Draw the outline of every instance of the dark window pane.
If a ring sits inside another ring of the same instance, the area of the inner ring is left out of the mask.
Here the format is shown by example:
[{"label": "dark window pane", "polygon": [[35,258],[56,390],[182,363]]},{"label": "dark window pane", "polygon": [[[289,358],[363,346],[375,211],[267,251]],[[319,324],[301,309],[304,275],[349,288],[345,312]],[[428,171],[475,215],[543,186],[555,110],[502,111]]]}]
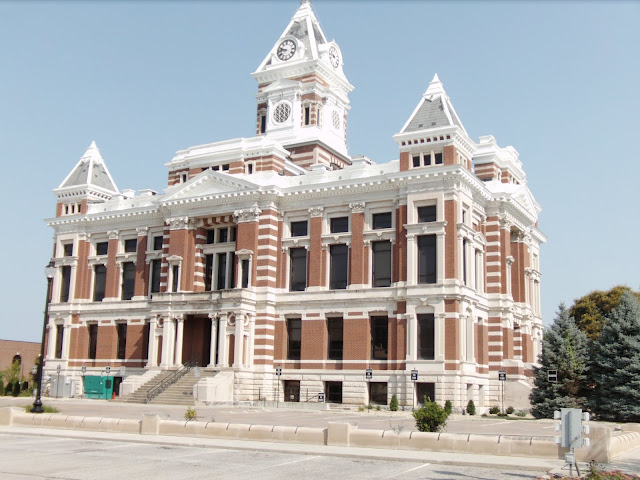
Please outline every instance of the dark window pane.
[{"label": "dark window pane", "polygon": [[242,288],[248,288],[249,284],[249,260],[242,260]]},{"label": "dark window pane", "polygon": [[373,258],[373,287],[387,287],[391,285],[391,242],[389,241],[372,242]]},{"label": "dark window pane", "polygon": [[464,285],[467,285],[467,240],[463,239],[462,260],[463,277],[463,281]]},{"label": "dark window pane", "polygon": [[418,236],[418,283],[436,283],[437,264],[436,245],[436,235]]},{"label": "dark window pane", "polygon": [[160,289],[161,260],[156,259],[151,261],[151,293],[159,293]]},{"label": "dark window pane", "polygon": [[177,292],[179,288],[179,267],[178,265],[174,265],[173,267],[172,265],[172,292]]},{"label": "dark window pane", "polygon": [[223,164],[222,167],[222,171],[229,171],[229,166],[230,168],[229,164]]},{"label": "dark window pane", "polygon": [[104,297],[105,293],[106,273],[106,265],[96,265],[94,268],[94,301],[102,301]]},{"label": "dark window pane", "polygon": [[300,402],[300,380],[284,380],[284,386],[283,390],[284,396],[284,402]]},{"label": "dark window pane", "polygon": [[69,298],[70,287],[71,275],[71,266],[63,266],[61,270],[62,277],[61,279],[61,283],[60,302],[68,302]]},{"label": "dark window pane", "polygon": [[150,332],[150,326],[148,321],[146,320],[143,328],[142,339],[142,348],[140,352],[140,359],[147,359],[148,355],[149,340]]},{"label": "dark window pane", "polygon": [[96,254],[99,255],[107,255],[108,253],[108,242],[100,242],[96,244]]},{"label": "dark window pane", "polygon": [[209,291],[212,290],[212,282],[213,260],[213,254],[209,254],[205,256],[205,291]]},{"label": "dark window pane", "polygon": [[287,319],[287,333],[288,337],[287,352],[287,359],[292,360],[299,360],[301,351],[301,319]]},{"label": "dark window pane", "polygon": [[343,318],[327,318],[328,342],[328,358],[332,360],[343,360]]},{"label": "dark window pane", "polygon": [[392,227],[392,216],[390,211],[385,213],[373,214],[373,229],[384,229]]},{"label": "dark window pane", "polygon": [[231,251],[230,255],[229,272],[229,288],[234,288],[236,287],[235,280],[235,253]]},{"label": "dark window pane", "polygon": [[153,239],[153,250],[158,251],[158,250],[162,250],[163,240],[163,236],[155,236]]},{"label": "dark window pane", "polygon": [[290,291],[304,291],[306,287],[307,265],[307,252],[305,248],[292,248],[290,251]]},{"label": "dark window pane", "polygon": [[348,217],[337,217],[335,218],[331,218],[330,223],[330,229],[331,233],[340,233],[349,231],[348,221]]},{"label": "dark window pane", "polygon": [[431,165],[431,153],[426,153],[425,155],[424,153],[423,159],[424,165],[427,166]]},{"label": "dark window pane", "polygon": [[215,243],[215,230],[207,230],[207,244],[211,244]]},{"label": "dark window pane", "polygon": [[425,399],[432,401],[436,401],[435,392],[435,383],[416,383],[417,397],[417,402],[423,406]]},{"label": "dark window pane", "polygon": [[220,229],[219,230],[219,243],[227,243],[228,241],[228,229],[226,228],[222,228]]},{"label": "dark window pane", "polygon": [[133,297],[134,293],[135,281],[135,264],[132,262],[124,262],[122,265],[122,300],[129,300]]},{"label": "dark window pane", "polygon": [[130,253],[138,251],[137,250],[137,239],[126,239],[124,248],[126,253]]},{"label": "dark window pane", "polygon": [[229,242],[235,242],[236,240],[236,228],[235,226],[229,228],[230,233],[229,238]]},{"label": "dark window pane", "polygon": [[420,165],[420,157],[418,154],[417,156],[413,156],[412,161],[413,159],[413,167],[419,167]]},{"label": "dark window pane", "polygon": [[348,261],[348,247],[344,244],[330,245],[330,289],[346,289],[347,285]]},{"label": "dark window pane", "polygon": [[379,382],[370,382],[369,386],[370,390],[370,402],[374,404],[383,405],[387,405],[387,383]]},{"label": "dark window pane", "polygon": [[333,403],[342,403],[342,382],[336,381],[325,381],[326,402]]},{"label": "dark window pane", "polygon": [[301,236],[307,236],[308,232],[308,222],[306,221],[299,221],[297,222],[291,222],[291,235],[292,237]]},{"label": "dark window pane", "polygon": [[429,360],[435,360],[434,344],[435,346],[434,314],[420,314],[417,316],[418,330],[417,334],[418,336],[418,359]]},{"label": "dark window pane", "polygon": [[117,324],[117,359],[125,359],[126,351],[126,346],[127,324]]},{"label": "dark window pane", "polygon": [[88,359],[96,359],[97,340],[98,330],[98,324],[89,324],[88,329],[89,327],[89,342]]},{"label": "dark window pane", "polygon": [[386,360],[388,357],[388,317],[384,316],[370,318],[371,338],[371,358],[378,360]]},{"label": "dark window pane", "polygon": [[222,253],[218,253],[218,259],[217,257],[218,262],[217,269],[217,290],[221,290],[226,288],[227,261],[227,256],[226,252]]},{"label": "dark window pane", "polygon": [[435,153],[435,164],[442,164],[443,162],[443,154],[441,153]]},{"label": "dark window pane", "polygon": [[67,257],[73,256],[73,244],[71,243],[67,243],[69,244],[64,244],[63,249],[64,247],[64,256]]},{"label": "dark window pane", "polygon": [[434,205],[428,206],[418,207],[418,223],[436,222],[436,206]]},{"label": "dark window pane", "polygon": [[308,106],[304,108],[304,125],[309,125],[310,123],[310,106],[309,108]]},{"label": "dark window pane", "polygon": [[55,354],[55,358],[58,359],[62,358],[62,351],[64,331],[64,326],[62,325],[56,325],[56,341]]}]

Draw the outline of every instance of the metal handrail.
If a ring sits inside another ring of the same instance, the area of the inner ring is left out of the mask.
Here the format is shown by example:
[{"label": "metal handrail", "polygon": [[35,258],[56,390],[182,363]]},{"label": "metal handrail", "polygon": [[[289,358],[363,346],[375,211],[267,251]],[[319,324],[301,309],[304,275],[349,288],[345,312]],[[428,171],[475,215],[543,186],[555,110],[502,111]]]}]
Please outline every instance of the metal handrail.
[{"label": "metal handrail", "polygon": [[148,390],[145,403],[148,403],[154,398],[163,392],[165,389],[174,384],[181,378],[189,372],[193,367],[198,364],[192,360],[185,363],[179,368],[170,375],[162,380]]}]

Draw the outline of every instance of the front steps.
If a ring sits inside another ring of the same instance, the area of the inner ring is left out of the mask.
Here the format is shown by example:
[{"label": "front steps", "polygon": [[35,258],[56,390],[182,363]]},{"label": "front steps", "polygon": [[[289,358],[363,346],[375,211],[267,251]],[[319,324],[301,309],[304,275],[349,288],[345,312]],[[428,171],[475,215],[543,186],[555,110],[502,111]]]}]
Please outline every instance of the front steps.
[{"label": "front steps", "polygon": [[[193,386],[201,379],[215,376],[217,372],[207,371],[199,368],[200,378],[195,378],[195,370],[192,369],[174,384],[168,387],[161,393],[152,399],[150,403],[159,404],[194,405],[193,390]],[[162,372],[151,379],[131,394],[117,399],[115,401],[126,403],[146,403],[147,395],[151,389],[165,379],[172,375],[174,371],[169,370]]]}]

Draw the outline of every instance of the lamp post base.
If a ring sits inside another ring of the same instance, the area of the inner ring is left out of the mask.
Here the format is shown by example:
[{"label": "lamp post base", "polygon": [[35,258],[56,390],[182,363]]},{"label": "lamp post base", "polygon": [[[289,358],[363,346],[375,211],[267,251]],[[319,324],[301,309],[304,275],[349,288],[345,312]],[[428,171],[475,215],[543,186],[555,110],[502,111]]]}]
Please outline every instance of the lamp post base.
[{"label": "lamp post base", "polygon": [[44,413],[44,409],[42,405],[42,403],[39,399],[34,402],[33,406],[30,410],[31,413]]}]

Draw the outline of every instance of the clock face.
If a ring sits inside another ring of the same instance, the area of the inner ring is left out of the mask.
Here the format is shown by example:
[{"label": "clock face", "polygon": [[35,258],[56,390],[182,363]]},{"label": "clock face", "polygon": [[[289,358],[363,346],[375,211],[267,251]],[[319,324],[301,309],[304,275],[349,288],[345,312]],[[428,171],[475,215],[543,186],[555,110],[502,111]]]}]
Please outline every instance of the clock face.
[{"label": "clock face", "polygon": [[333,46],[332,46],[329,51],[329,57],[331,65],[336,69],[339,65],[339,55],[337,49]]},{"label": "clock face", "polygon": [[286,39],[278,46],[277,51],[277,55],[280,60],[286,61],[290,59],[294,54],[296,50],[296,43],[290,39]]}]

